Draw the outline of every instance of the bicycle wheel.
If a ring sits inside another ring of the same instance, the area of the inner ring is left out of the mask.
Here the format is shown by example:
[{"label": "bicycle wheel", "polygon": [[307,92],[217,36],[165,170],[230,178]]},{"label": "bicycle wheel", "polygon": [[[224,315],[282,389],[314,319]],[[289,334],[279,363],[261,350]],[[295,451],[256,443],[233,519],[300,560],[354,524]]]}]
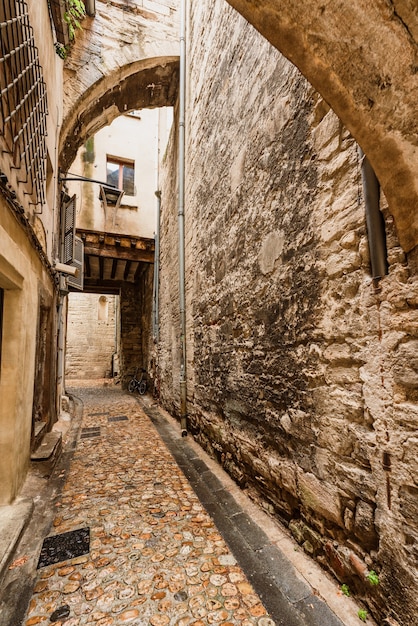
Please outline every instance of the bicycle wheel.
[{"label": "bicycle wheel", "polygon": [[136,387],[136,383],[135,379],[133,379],[129,382],[128,386],[128,390],[131,394],[132,393],[135,391]]},{"label": "bicycle wheel", "polygon": [[146,391],[146,383],[145,381],[141,381],[139,385],[138,391],[140,395],[144,395]]}]

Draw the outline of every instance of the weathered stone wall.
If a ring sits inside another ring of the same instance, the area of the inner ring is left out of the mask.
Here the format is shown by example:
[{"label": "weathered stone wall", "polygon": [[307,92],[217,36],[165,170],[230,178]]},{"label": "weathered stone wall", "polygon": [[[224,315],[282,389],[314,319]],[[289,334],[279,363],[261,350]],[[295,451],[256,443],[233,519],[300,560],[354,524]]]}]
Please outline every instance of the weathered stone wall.
[{"label": "weathered stone wall", "polygon": [[232,5],[296,66],[330,105],[363,149],[375,169],[396,220],[399,240],[405,251],[411,251],[418,243],[418,219],[416,211],[418,192],[416,137],[418,129],[418,121],[415,113],[418,94],[418,4],[410,0],[391,0],[371,3],[366,0],[353,0],[348,3],[335,2],[326,4],[312,0],[227,0]]},{"label": "weathered stone wall", "polygon": [[[187,336],[189,423],[195,437],[265,509],[285,520],[298,542],[368,603],[381,622],[387,617],[402,624],[416,624],[417,544],[416,473],[418,291],[416,254],[406,258],[399,245],[394,225],[382,197],[387,234],[389,273],[375,289],[370,272],[359,155],[356,144],[327,105],[283,57],[220,1],[192,6],[190,25],[186,217]],[[175,159],[172,154],[163,188],[160,279],[161,299],[158,385],[163,405],[178,414],[179,338]],[[372,586],[365,577],[368,570],[378,571],[380,585]]]},{"label": "weathered stone wall", "polygon": [[135,284],[124,282],[120,289],[120,296],[83,293],[70,293],[69,299],[66,356],[66,376],[68,380],[80,378],[103,378],[112,376],[113,354],[117,354],[119,367],[116,373],[121,375],[122,383],[126,384],[126,376],[134,371],[137,366],[147,368],[149,364],[149,352],[151,337],[151,327],[150,327],[152,303],[153,264],[144,264],[140,278]]},{"label": "weathered stone wall", "polygon": [[66,379],[92,379],[110,377],[112,373],[112,357],[117,352],[118,338],[118,297],[113,295],[107,295],[76,293],[70,293],[69,298],[67,332],[66,367]]},{"label": "weathered stone wall", "polygon": [[151,330],[152,295],[153,273],[153,264],[144,264],[142,273],[136,284],[124,283],[121,289],[121,370],[124,385],[126,382],[126,376],[134,371],[136,367],[148,369]]}]

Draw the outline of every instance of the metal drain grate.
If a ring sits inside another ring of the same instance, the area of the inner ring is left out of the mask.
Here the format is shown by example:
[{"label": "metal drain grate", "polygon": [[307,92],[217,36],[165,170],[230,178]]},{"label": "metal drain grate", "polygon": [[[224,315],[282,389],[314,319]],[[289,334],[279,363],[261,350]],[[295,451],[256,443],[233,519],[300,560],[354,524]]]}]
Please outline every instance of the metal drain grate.
[{"label": "metal drain grate", "polygon": [[108,422],[115,422],[124,421],[128,420],[128,417],[124,415],[120,416],[118,416],[110,417],[108,418]]},{"label": "metal drain grate", "polygon": [[42,547],[37,567],[37,569],[81,556],[88,553],[90,548],[90,529],[88,527],[45,538]]},{"label": "metal drain grate", "polygon": [[86,438],[97,437],[101,435],[101,431],[99,426],[95,426],[97,427],[90,427],[82,428],[80,438]]}]

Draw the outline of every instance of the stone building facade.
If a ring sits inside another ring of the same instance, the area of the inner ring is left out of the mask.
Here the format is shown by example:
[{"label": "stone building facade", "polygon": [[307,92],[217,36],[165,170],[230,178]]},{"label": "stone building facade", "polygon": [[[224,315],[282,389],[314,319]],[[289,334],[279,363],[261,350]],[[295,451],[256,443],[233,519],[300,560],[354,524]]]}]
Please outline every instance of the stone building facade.
[{"label": "stone building facade", "polygon": [[113,375],[116,364],[114,363],[115,357],[118,353],[119,339],[119,297],[115,295],[81,294],[74,292],[69,295],[67,325],[66,380],[71,385],[71,379],[96,379],[109,378]]},{"label": "stone building facade", "polygon": [[[86,263],[84,293],[71,293],[69,297],[66,349],[66,378],[107,378],[121,375],[123,384],[136,367],[145,367],[148,360],[148,348],[151,329],[152,287],[154,266],[152,256],[147,264],[137,265],[133,255],[130,261],[133,237],[137,246],[153,244],[157,228],[157,191],[161,156],[164,152],[172,119],[172,110],[167,108],[136,111],[119,117],[90,138],[79,150],[71,169],[68,193],[76,195],[76,232],[84,238],[87,253],[91,246],[90,240],[94,238],[105,242],[114,241],[113,257],[95,256],[93,251]],[[112,184],[117,183],[124,192],[119,204],[103,202],[97,181]],[[107,253],[103,244],[101,253]],[[113,179],[115,171],[119,178]],[[97,255],[101,252],[98,244]],[[97,278],[93,283],[92,274]]]},{"label": "stone building facade", "polygon": [[[379,205],[384,216],[388,272],[380,281],[372,281],[361,171],[362,159],[356,142],[322,97],[310,86],[300,73],[246,22],[220,0],[212,3],[192,3],[189,21],[186,176],[186,294],[188,415],[190,432],[267,511],[283,519],[298,542],[339,579],[367,602],[381,623],[416,624],[417,500],[417,317],[418,291],[416,254],[402,249],[391,212],[382,193]],[[164,406],[175,415],[179,413],[180,326],[177,281],[176,141],[174,137],[162,192],[160,342],[155,354],[155,387]],[[378,572],[379,584],[373,587],[366,575],[372,570]]]},{"label": "stone building facade", "polygon": [[47,3],[17,2],[6,0],[0,8],[1,34],[2,41],[0,67],[1,96],[0,119],[0,409],[0,505],[7,505],[16,498],[25,478],[37,431],[50,430],[56,420],[61,387],[56,352],[58,329],[56,311],[59,304],[59,275],[53,268],[60,255],[60,216],[57,181],[58,171],[57,143],[63,108],[62,76],[63,62],[54,51],[55,25],[51,18]]}]

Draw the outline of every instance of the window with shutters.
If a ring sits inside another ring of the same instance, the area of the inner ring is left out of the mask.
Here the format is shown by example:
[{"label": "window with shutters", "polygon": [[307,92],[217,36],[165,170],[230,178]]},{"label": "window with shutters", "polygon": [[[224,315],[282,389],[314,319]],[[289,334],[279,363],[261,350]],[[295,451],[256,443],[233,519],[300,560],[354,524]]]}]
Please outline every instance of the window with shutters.
[{"label": "window with shutters", "polygon": [[19,170],[19,182],[25,185],[32,204],[42,206],[46,201],[46,168],[47,100],[46,87],[29,18],[27,4],[24,0],[1,0],[0,5],[0,89],[1,93],[0,104],[0,148],[9,154],[12,162],[11,166]]},{"label": "window with shutters", "polygon": [[83,290],[84,286],[84,280],[83,276],[84,270],[84,244],[81,238],[76,236],[75,232],[76,222],[76,195],[70,196],[63,194],[61,215],[62,223],[62,240],[61,244],[62,248],[61,259],[62,263],[76,267],[78,271],[77,276],[74,277],[69,275],[66,278],[68,286],[78,290]]},{"label": "window with shutters", "polygon": [[62,252],[61,261],[65,264],[69,264],[73,261],[75,254],[75,230],[76,208],[76,196],[71,196],[73,197],[64,196],[62,206]]}]

